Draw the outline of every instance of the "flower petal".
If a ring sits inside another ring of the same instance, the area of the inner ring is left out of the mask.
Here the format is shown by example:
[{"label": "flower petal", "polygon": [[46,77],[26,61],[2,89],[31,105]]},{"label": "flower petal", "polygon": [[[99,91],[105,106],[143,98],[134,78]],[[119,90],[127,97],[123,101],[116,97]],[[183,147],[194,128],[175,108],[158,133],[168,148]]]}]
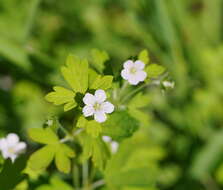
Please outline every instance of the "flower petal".
[{"label": "flower petal", "polygon": [[106,142],[110,142],[112,140],[111,137],[107,136],[102,136],[103,141]]},{"label": "flower petal", "polygon": [[129,76],[130,76],[129,71],[128,69],[124,69],[121,71],[121,75],[123,79],[128,80]]},{"label": "flower petal", "polygon": [[94,96],[91,94],[90,93],[86,93],[83,99],[83,102],[87,105],[94,105],[95,101],[96,101]]},{"label": "flower petal", "polygon": [[3,139],[0,139],[0,150],[2,151],[6,149],[7,149],[8,145],[7,146],[7,142],[5,138],[1,138]]},{"label": "flower petal", "polygon": [[104,90],[98,89],[100,90],[96,90],[95,94],[95,98],[98,103],[101,103],[105,101],[107,97],[106,98],[106,94]]},{"label": "flower petal", "polygon": [[111,144],[111,149],[112,153],[116,153],[119,147],[119,143],[114,141],[112,141]]},{"label": "flower petal", "polygon": [[2,153],[3,158],[5,159],[9,158],[11,154],[8,152],[8,148],[7,150],[3,150]]},{"label": "flower petal", "polygon": [[95,111],[93,107],[94,106],[90,106],[86,105],[83,109],[82,111],[85,117],[88,117],[93,115]]},{"label": "flower petal", "polygon": [[105,113],[103,112],[96,112],[94,115],[95,122],[96,121],[100,123],[104,122],[105,120],[106,122],[107,117]]},{"label": "flower petal", "polygon": [[103,103],[102,103],[101,107],[104,112],[107,113],[112,113],[114,110],[114,105],[109,102],[105,102]]},{"label": "flower petal", "polygon": [[145,66],[145,65],[142,61],[138,60],[134,62],[134,66],[138,69],[136,70],[143,70]]},{"label": "flower petal", "polygon": [[18,155],[14,154],[10,154],[12,155],[9,155],[10,160],[11,158],[11,160],[13,164],[16,159]]},{"label": "flower petal", "polygon": [[130,69],[134,64],[135,63],[131,60],[127,60],[126,63],[125,61],[123,65],[125,69]]},{"label": "flower petal", "polygon": [[136,77],[138,81],[144,81],[146,79],[147,75],[148,74],[144,71],[139,71],[136,73]]},{"label": "flower petal", "polygon": [[137,75],[131,75],[131,76],[128,80],[128,82],[132,85],[136,85],[140,82],[137,77]]},{"label": "flower petal", "polygon": [[26,148],[26,143],[22,142],[18,143],[15,147],[15,149],[16,153],[20,153],[24,151]]},{"label": "flower petal", "polygon": [[17,144],[19,142],[19,138],[17,134],[11,133],[7,135],[6,139],[8,146],[12,146]]}]

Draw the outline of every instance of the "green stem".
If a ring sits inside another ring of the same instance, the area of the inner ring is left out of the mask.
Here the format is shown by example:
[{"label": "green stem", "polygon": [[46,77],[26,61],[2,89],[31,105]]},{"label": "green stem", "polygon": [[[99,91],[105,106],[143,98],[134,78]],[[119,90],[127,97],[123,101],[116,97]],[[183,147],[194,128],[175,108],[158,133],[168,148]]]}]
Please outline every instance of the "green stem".
[{"label": "green stem", "polygon": [[93,190],[99,187],[104,185],[105,183],[105,182],[102,178],[102,180],[97,181],[94,183],[93,183],[91,187],[92,189]]},{"label": "green stem", "polygon": [[129,85],[128,81],[125,81],[121,88],[119,92],[118,98],[120,99],[122,96],[122,95],[125,91]]},{"label": "green stem", "polygon": [[131,92],[120,101],[120,103],[123,103],[133,96],[135,94],[141,90],[149,85],[150,85],[150,83],[146,83],[142,85]]},{"label": "green stem", "polygon": [[84,190],[86,188],[87,190],[88,184],[88,168],[89,170],[88,165],[88,161],[86,161],[82,166],[82,183]]},{"label": "green stem", "polygon": [[79,190],[80,188],[79,175],[79,171],[78,166],[74,164],[73,167],[73,185],[74,185],[76,190]]}]

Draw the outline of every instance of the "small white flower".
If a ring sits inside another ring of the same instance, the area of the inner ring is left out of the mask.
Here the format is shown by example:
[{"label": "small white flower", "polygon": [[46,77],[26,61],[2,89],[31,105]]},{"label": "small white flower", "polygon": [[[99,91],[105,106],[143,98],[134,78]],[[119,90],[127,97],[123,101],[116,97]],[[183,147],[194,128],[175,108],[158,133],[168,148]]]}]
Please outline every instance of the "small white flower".
[{"label": "small white flower", "polygon": [[110,144],[111,150],[112,153],[116,153],[119,147],[119,143],[115,141],[112,140],[111,137],[107,136],[102,136],[103,141]]},{"label": "small white flower", "polygon": [[53,124],[53,120],[52,119],[48,119],[46,123],[48,126],[52,126]]},{"label": "small white flower", "polygon": [[121,72],[121,76],[131,84],[133,85],[137,85],[140,82],[144,81],[146,79],[147,75],[147,74],[144,70],[145,65],[142,61],[138,60],[134,62],[132,60],[128,60],[123,64],[124,68]]},{"label": "small white flower", "polygon": [[102,136],[103,141],[106,142],[107,142],[107,143],[112,141],[111,137],[107,136]]},{"label": "small white flower", "polygon": [[104,90],[96,90],[95,94],[93,95],[89,93],[86,93],[83,99],[83,102],[86,104],[82,111],[85,117],[94,116],[94,118],[97,122],[101,123],[105,121],[106,121],[107,117],[106,118],[106,113],[112,113],[114,110],[114,105],[107,101],[105,101],[107,97],[106,98],[106,94]]},{"label": "small white flower", "polygon": [[17,134],[11,133],[9,134],[8,134],[6,138],[4,138],[0,139],[0,150],[2,153],[3,158],[8,159],[6,158],[10,158],[13,163],[18,156],[18,155],[24,152],[26,148],[26,144],[23,142],[19,142],[19,138]]},{"label": "small white flower", "polygon": [[175,82],[173,81],[174,82],[167,81],[163,81],[163,86],[167,88],[172,88],[172,90],[175,86]]}]

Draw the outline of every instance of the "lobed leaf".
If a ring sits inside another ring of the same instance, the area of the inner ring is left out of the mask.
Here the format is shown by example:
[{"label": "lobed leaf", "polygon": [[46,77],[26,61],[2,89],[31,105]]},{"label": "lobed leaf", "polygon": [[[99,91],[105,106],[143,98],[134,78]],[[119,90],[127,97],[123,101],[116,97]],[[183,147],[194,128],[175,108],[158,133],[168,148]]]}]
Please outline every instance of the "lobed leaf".
[{"label": "lobed leaf", "polygon": [[138,129],[138,125],[139,125],[138,121],[130,115],[129,115],[127,111],[118,111],[112,114],[111,114],[107,121],[104,124],[103,122],[102,133],[103,135],[112,137],[115,140],[119,141],[125,138],[132,136],[134,132]]},{"label": "lobed leaf", "polygon": [[113,76],[108,75],[106,76],[102,76],[98,75],[94,82],[93,82],[89,88],[92,89],[96,89],[94,90],[99,89],[101,89],[106,90],[110,88],[111,88],[113,79]]},{"label": "lobed leaf", "polygon": [[28,130],[28,134],[31,139],[36,142],[44,144],[55,144],[59,142],[59,140],[56,134],[55,134],[51,128],[45,128],[47,129],[39,128],[31,128],[29,129]]},{"label": "lobed leaf", "polygon": [[98,71],[102,73],[105,67],[104,63],[108,60],[109,60],[109,56],[106,51],[101,51],[97,49],[92,49],[91,53],[93,60],[93,64]]},{"label": "lobed leaf", "polygon": [[70,55],[69,55],[66,62],[66,66],[62,67],[61,70],[62,73],[65,79],[75,92],[85,93],[88,87],[88,62],[86,59],[82,60],[76,56]]},{"label": "lobed leaf", "polygon": [[77,103],[75,101],[74,96],[75,98],[75,93],[72,91],[65,88],[58,86],[56,86],[52,89],[54,89],[54,92],[52,92],[48,93],[45,97],[46,100],[55,104],[56,105],[66,104],[64,106],[64,111],[67,111],[77,106]]},{"label": "lobed leaf", "polygon": [[33,153],[29,159],[28,163],[28,167],[29,167],[34,170],[41,170],[47,168],[53,160],[54,157],[57,150],[57,146],[53,145],[47,145],[42,148],[38,150],[34,153]]},{"label": "lobed leaf", "polygon": [[82,141],[83,147],[83,159],[85,160],[90,158],[91,157],[93,162],[95,166],[96,167],[97,167],[101,170],[103,170],[105,168],[108,158],[109,160],[110,155],[109,151],[106,145],[102,140],[102,139],[98,137],[99,138],[94,138],[91,136],[87,134],[85,134],[81,137],[83,138],[83,143]]},{"label": "lobed leaf", "polygon": [[102,128],[100,123],[99,123],[94,120],[89,121],[85,118],[82,116],[78,119],[77,126],[77,127],[86,129],[87,134],[91,135],[92,137],[97,138],[100,134],[102,132]]},{"label": "lobed leaf", "polygon": [[166,69],[162,66],[157,64],[150,64],[152,65],[148,65],[146,68],[146,71],[149,78],[156,78],[158,77],[165,72]]},{"label": "lobed leaf", "polygon": [[148,64],[150,59],[149,58],[149,54],[147,50],[145,50],[147,49],[143,50],[139,53],[138,58],[140,60],[146,64]]},{"label": "lobed leaf", "polygon": [[55,155],[55,162],[58,169],[60,171],[64,173],[69,173],[71,168],[71,163],[69,158],[73,158],[75,155],[74,151],[68,146],[65,144],[59,144],[57,148],[57,151]]}]

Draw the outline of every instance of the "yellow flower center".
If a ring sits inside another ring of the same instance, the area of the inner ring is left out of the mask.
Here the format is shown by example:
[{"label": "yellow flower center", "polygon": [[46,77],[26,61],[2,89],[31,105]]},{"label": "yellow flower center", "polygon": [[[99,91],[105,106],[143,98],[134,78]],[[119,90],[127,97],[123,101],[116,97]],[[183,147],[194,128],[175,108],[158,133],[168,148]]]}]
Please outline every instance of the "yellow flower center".
[{"label": "yellow flower center", "polygon": [[137,71],[138,70],[134,67],[132,67],[131,66],[130,71],[131,74],[135,74]]},{"label": "yellow flower center", "polygon": [[16,153],[15,152],[15,149],[13,147],[9,147],[11,148],[8,148],[8,152],[12,154]]},{"label": "yellow flower center", "polygon": [[101,104],[97,103],[95,103],[93,107],[94,107],[95,111],[101,110]]}]

